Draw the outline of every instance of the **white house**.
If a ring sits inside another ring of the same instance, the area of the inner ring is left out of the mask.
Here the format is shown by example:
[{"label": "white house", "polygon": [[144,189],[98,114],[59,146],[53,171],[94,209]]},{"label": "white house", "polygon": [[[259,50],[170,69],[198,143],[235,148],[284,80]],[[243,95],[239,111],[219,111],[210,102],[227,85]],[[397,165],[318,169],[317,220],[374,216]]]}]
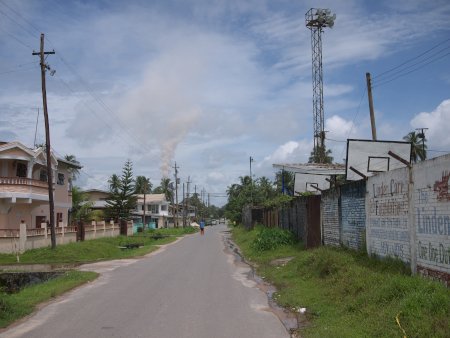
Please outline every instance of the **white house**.
[{"label": "white house", "polygon": [[[154,223],[155,227],[158,228],[168,227],[173,224],[169,222],[169,217],[171,220],[172,216],[169,212],[169,207],[170,203],[166,200],[165,194],[145,194],[145,224]],[[132,212],[133,216],[138,217],[142,220],[144,213],[144,194],[138,194],[137,197],[137,204],[136,209]]]}]

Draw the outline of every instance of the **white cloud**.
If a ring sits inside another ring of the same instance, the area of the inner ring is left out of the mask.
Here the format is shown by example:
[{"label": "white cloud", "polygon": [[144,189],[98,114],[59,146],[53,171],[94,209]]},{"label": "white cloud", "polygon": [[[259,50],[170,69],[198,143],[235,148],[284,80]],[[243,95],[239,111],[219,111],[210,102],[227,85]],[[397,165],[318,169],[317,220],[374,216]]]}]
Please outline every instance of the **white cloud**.
[{"label": "white cloud", "polygon": [[289,141],[284,144],[280,146],[272,153],[264,158],[263,164],[286,163],[299,163],[307,161],[309,155],[312,149],[312,143],[304,140],[299,141]]},{"label": "white cloud", "polygon": [[450,134],[448,130],[448,127],[450,119],[450,99],[443,101],[436,109],[430,112],[422,112],[416,115],[411,121],[411,126],[414,128],[428,128],[425,134],[428,141],[428,148],[438,150],[450,150]]}]

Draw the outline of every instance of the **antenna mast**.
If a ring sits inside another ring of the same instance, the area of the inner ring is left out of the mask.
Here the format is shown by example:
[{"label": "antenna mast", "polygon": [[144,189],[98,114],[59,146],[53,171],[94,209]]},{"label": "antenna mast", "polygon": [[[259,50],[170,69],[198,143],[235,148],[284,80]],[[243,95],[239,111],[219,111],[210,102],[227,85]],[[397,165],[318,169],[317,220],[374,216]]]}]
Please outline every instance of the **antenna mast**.
[{"label": "antenna mast", "polygon": [[318,157],[319,163],[323,163],[325,160],[325,148],[324,115],[323,92],[322,50],[322,40],[321,35],[324,27],[332,28],[334,26],[335,14],[331,15],[331,11],[328,9],[321,9],[311,8],[305,15],[306,27],[311,30],[312,64],[313,98],[313,112],[314,134],[314,150],[313,154]]}]

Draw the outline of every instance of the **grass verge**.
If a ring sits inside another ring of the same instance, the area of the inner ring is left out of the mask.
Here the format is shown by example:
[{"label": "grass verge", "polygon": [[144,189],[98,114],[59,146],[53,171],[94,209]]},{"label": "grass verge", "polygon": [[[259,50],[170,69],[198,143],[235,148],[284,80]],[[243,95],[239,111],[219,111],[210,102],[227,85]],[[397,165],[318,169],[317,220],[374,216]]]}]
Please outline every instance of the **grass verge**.
[{"label": "grass verge", "polygon": [[[62,263],[66,264],[75,263],[84,263],[105,260],[119,259],[140,256],[144,255],[157,249],[157,245],[166,244],[176,240],[177,236],[181,236],[197,231],[194,228],[188,227],[186,228],[176,228],[152,230],[132,236],[121,236],[88,240],[81,242],[76,242],[63,245],[57,245],[54,250],[49,247],[29,250],[20,255],[20,263],[25,264],[57,264]],[[17,263],[16,254],[0,254],[0,264],[13,264]],[[134,244],[142,244],[142,247],[131,249],[120,249],[128,244]],[[158,239],[152,238],[156,235],[168,236]]]},{"label": "grass verge", "polygon": [[[299,243],[282,245],[270,250],[258,250],[257,244],[261,229],[247,231],[237,226],[233,231],[233,239],[241,249],[246,259],[255,264],[258,274],[275,285],[278,291],[274,296],[279,304],[295,311],[301,308],[306,308],[307,324],[299,330],[301,337],[449,337],[450,317],[450,294],[447,288],[439,283],[416,276],[411,276],[406,266],[400,261],[392,259],[380,260],[368,257],[363,253],[341,248],[323,247],[305,251]],[[274,259],[292,257],[287,264],[277,266],[271,263]]]},{"label": "grass verge", "polygon": [[97,277],[98,274],[93,272],[68,271],[63,275],[40,284],[27,287],[17,293],[11,294],[0,293],[0,327],[3,328],[7,326],[13,322],[30,314],[34,311],[37,305],[64,293],[80,285],[93,280]]}]

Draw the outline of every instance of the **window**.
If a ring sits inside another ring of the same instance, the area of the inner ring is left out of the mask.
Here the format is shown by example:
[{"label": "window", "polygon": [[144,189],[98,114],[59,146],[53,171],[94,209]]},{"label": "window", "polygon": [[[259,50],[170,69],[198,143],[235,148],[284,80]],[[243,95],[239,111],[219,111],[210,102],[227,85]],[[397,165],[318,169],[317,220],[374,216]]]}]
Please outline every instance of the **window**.
[{"label": "window", "polygon": [[22,163],[17,163],[16,172],[16,176],[21,177],[26,177],[27,175],[27,168],[26,164]]},{"label": "window", "polygon": [[161,211],[167,211],[167,205],[161,205]]},{"label": "window", "polygon": [[158,205],[151,205],[151,213],[157,214],[158,212],[159,214],[159,210]]},{"label": "window", "polygon": [[63,220],[63,214],[61,213],[57,213],[57,226],[59,226],[59,225]]},{"label": "window", "polygon": [[48,180],[47,171],[45,169],[41,169],[43,170],[40,170],[40,179],[39,177],[40,181],[42,181],[47,182]]},{"label": "window", "polygon": [[65,178],[64,174],[60,173],[58,173],[57,184],[60,185],[64,185]]}]

